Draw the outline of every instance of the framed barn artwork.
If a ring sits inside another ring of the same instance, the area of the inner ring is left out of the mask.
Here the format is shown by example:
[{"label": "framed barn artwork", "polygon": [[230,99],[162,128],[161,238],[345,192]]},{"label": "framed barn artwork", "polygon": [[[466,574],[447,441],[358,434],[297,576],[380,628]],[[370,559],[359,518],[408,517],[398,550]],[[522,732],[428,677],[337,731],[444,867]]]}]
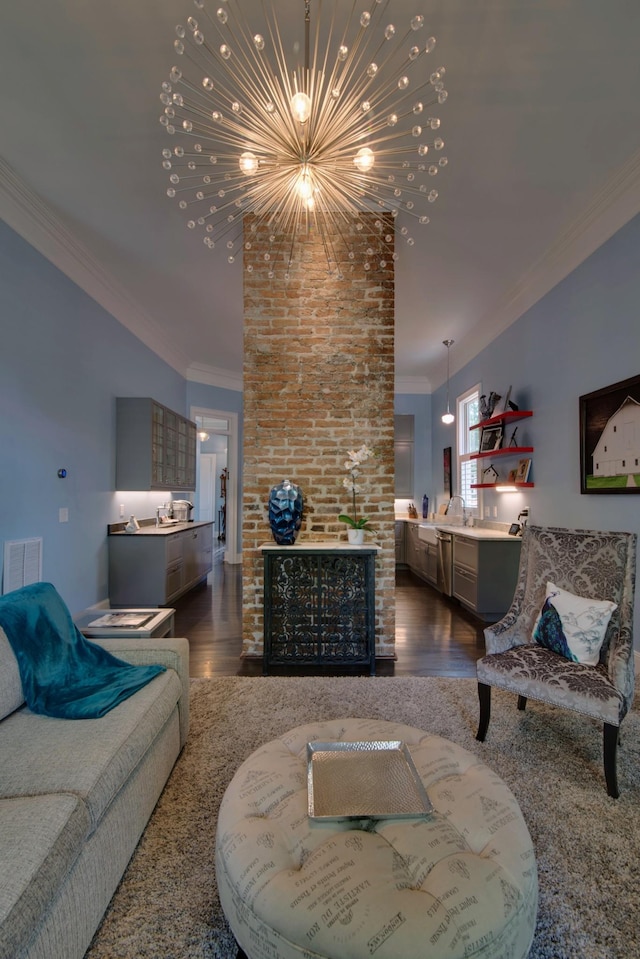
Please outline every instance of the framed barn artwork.
[{"label": "framed barn artwork", "polygon": [[640,376],[636,376],[582,396],[579,400],[580,412],[580,457],[581,493],[586,494],[640,493]]}]

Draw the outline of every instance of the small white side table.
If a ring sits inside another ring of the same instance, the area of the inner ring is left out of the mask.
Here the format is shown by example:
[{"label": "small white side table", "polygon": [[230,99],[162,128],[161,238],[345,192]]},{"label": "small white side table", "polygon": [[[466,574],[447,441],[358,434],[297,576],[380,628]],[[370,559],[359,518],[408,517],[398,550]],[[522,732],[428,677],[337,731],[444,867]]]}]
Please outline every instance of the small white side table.
[{"label": "small white side table", "polygon": [[[153,638],[174,636],[174,608],[162,608],[125,608],[110,609],[101,608],[86,610],[74,618],[75,625],[86,638],[117,637],[127,638],[132,637]],[[105,625],[90,625],[107,616],[122,619],[122,623],[113,622]],[[141,621],[138,625],[132,625],[130,620],[124,617],[132,616]]]}]

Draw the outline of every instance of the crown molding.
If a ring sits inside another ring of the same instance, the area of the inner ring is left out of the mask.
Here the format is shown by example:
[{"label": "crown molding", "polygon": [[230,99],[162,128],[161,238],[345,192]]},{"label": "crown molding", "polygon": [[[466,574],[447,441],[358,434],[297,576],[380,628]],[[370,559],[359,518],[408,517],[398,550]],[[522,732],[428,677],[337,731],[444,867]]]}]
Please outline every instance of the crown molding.
[{"label": "crown molding", "polygon": [[432,385],[427,377],[419,376],[395,376],[394,389],[395,394],[412,394],[429,395],[432,391]]},{"label": "crown molding", "polygon": [[188,381],[197,382],[203,384],[239,392],[243,391],[243,383],[242,374],[236,373],[220,368],[198,363],[192,363],[188,368],[186,372],[186,377]]},{"label": "crown molding", "polygon": [[163,332],[117,281],[99,264],[83,243],[76,238],[40,196],[21,179],[4,159],[0,156],[0,214],[7,224],[166,363],[182,375],[186,375],[188,359]]}]

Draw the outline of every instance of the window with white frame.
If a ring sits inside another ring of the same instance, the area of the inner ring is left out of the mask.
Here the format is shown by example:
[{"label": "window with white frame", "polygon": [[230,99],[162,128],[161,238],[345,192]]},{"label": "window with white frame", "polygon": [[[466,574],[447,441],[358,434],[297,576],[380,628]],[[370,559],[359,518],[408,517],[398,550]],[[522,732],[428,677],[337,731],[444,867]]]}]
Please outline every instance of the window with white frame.
[{"label": "window with white frame", "polygon": [[471,458],[472,454],[478,453],[481,429],[469,429],[480,421],[479,399],[480,395],[480,385],[478,384],[457,398],[457,466],[458,492],[463,497],[467,509],[478,509],[478,490],[472,487],[478,480],[478,460]]}]

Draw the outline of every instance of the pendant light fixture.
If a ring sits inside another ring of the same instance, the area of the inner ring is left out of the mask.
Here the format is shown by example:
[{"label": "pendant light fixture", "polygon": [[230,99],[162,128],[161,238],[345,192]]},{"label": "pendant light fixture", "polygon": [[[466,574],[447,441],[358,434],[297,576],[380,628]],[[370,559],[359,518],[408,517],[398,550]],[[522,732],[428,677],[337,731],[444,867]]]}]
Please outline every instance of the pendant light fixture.
[{"label": "pendant light fixture", "polygon": [[[207,248],[225,251],[230,264],[240,255],[248,272],[259,262],[266,262],[270,275],[287,275],[292,261],[301,259],[297,239],[312,231],[322,237],[328,273],[342,277],[353,269],[357,239],[374,212],[374,233],[363,262],[364,270],[386,270],[398,257],[397,244],[414,245],[413,223],[418,231],[429,223],[432,206],[439,194],[434,178],[448,167],[437,112],[446,102],[445,67],[429,63],[437,40],[428,34],[422,13],[396,25],[386,20],[389,2],[370,0],[365,11],[344,0],[317,0],[312,18],[310,0],[300,1],[300,30],[304,29],[304,43],[292,42],[291,6],[278,0],[192,0],[198,12],[176,27],[173,54],[179,59],[162,85],[160,122],[174,142],[163,150],[163,167],[170,181],[166,192],[188,216],[187,227],[199,234]],[[268,226],[269,250],[252,250],[259,224]],[[244,214],[252,214],[258,221],[243,234]]]},{"label": "pendant light fixture", "polygon": [[450,347],[454,344],[454,339],[447,339],[442,342],[447,348],[447,407],[446,412],[442,416],[442,421],[445,425],[449,425],[453,423],[455,419],[454,414],[450,412],[449,392],[450,380]]}]

